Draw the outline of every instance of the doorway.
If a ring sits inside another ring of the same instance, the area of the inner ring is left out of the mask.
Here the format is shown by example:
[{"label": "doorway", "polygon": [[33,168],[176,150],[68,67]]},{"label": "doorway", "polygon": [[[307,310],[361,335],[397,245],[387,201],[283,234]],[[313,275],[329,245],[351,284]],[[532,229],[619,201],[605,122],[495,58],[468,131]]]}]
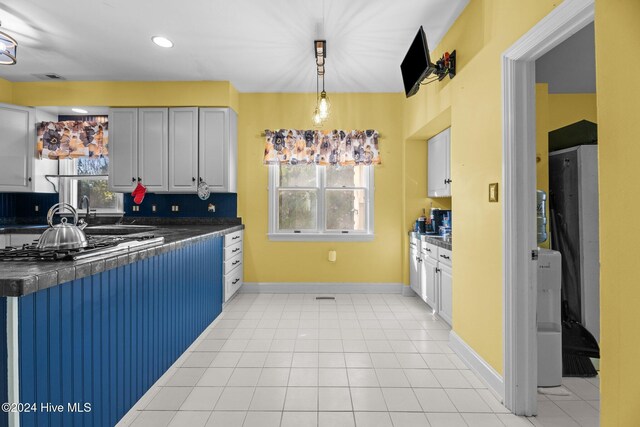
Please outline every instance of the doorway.
[{"label": "doorway", "polygon": [[503,53],[503,218],[504,360],[505,406],[518,415],[535,415],[537,411],[537,339],[536,334],[537,262],[536,215],[536,174],[535,61],[594,21],[594,0],[566,0]]}]

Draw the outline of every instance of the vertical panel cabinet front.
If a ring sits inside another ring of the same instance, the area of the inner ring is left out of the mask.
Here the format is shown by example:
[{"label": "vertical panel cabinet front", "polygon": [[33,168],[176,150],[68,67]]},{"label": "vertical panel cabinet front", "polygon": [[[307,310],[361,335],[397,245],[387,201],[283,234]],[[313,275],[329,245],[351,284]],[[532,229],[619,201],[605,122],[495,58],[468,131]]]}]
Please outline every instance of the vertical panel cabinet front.
[{"label": "vertical panel cabinet front", "polygon": [[109,186],[111,190],[121,192],[131,192],[135,187],[138,175],[138,110],[135,108],[112,108],[109,113]]},{"label": "vertical panel cabinet front", "polygon": [[195,192],[197,188],[198,166],[198,108],[194,107],[189,107],[185,108],[169,108],[169,192]]},{"label": "vertical panel cabinet front", "polygon": [[149,192],[164,191],[168,191],[169,184],[168,173],[168,108],[139,108],[138,113],[138,177]]},{"label": "vertical panel cabinet front", "polygon": [[451,325],[452,321],[452,288],[453,284],[451,267],[439,263],[440,281],[439,279],[440,289],[440,309],[439,314],[445,321]]},{"label": "vertical panel cabinet front", "polygon": [[236,192],[237,133],[236,116],[233,110],[225,108],[200,108],[199,117],[199,179],[205,181],[212,192]]},{"label": "vertical panel cabinet front", "polygon": [[450,160],[450,128],[440,133],[428,140],[428,181],[427,185],[428,189],[428,197],[451,197]]},{"label": "vertical panel cabinet front", "polygon": [[423,298],[428,305],[435,311],[438,312],[437,297],[437,262],[433,261],[430,257],[423,257],[422,269],[424,288],[424,293]]},{"label": "vertical panel cabinet front", "polygon": [[420,289],[419,262],[419,254],[417,250],[410,246],[410,256],[409,263],[410,271],[409,277],[410,285],[411,289],[419,295],[421,294]]},{"label": "vertical panel cabinet front", "polygon": [[0,191],[31,191],[33,181],[31,176],[33,164],[35,160],[35,114],[34,109],[4,104],[0,104],[0,154]]}]

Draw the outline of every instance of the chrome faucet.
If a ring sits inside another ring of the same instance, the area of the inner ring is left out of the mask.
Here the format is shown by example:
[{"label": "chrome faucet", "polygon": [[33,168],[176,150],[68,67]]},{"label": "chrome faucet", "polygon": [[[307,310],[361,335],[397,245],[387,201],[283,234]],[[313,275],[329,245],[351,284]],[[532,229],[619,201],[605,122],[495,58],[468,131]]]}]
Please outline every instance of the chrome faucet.
[{"label": "chrome faucet", "polygon": [[85,207],[86,211],[85,218],[81,219],[78,221],[78,225],[80,228],[82,230],[87,227],[89,219],[90,213],[90,202],[88,196],[84,195],[81,200],[81,204],[80,208],[84,209]]}]

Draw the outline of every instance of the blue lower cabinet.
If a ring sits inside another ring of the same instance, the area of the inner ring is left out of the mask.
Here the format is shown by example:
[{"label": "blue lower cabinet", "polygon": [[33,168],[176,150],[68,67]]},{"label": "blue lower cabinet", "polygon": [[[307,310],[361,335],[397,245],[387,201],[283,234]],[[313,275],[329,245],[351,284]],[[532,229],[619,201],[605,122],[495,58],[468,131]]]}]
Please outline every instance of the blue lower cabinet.
[{"label": "blue lower cabinet", "polygon": [[[20,403],[36,403],[37,411],[21,413],[20,426],[113,426],[155,382],[222,311],[222,261],[223,237],[215,237],[196,242],[179,249],[31,294],[19,298],[19,369]],[[6,357],[1,357],[5,364],[0,370],[0,385],[5,392],[0,399],[6,402]],[[0,331],[6,332],[6,299],[2,300],[0,314]],[[0,425],[6,425],[6,414],[1,414]],[[5,338],[0,351],[7,353]]]}]

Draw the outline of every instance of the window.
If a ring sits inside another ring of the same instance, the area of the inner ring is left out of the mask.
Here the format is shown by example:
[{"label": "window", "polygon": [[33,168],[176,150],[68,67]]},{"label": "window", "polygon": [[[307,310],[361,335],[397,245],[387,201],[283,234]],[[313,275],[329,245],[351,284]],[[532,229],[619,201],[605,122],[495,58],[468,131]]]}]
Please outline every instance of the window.
[{"label": "window", "polygon": [[60,160],[60,174],[68,177],[60,178],[60,201],[70,204],[83,213],[82,197],[87,196],[89,200],[91,211],[101,215],[123,215],[123,194],[109,191],[107,178],[109,161],[105,158],[80,158],[69,160]]},{"label": "window", "polygon": [[373,239],[373,196],[374,191],[372,166],[340,166],[284,165],[270,165],[269,188],[269,239],[274,240],[320,240],[324,241],[357,240],[364,241]]}]

